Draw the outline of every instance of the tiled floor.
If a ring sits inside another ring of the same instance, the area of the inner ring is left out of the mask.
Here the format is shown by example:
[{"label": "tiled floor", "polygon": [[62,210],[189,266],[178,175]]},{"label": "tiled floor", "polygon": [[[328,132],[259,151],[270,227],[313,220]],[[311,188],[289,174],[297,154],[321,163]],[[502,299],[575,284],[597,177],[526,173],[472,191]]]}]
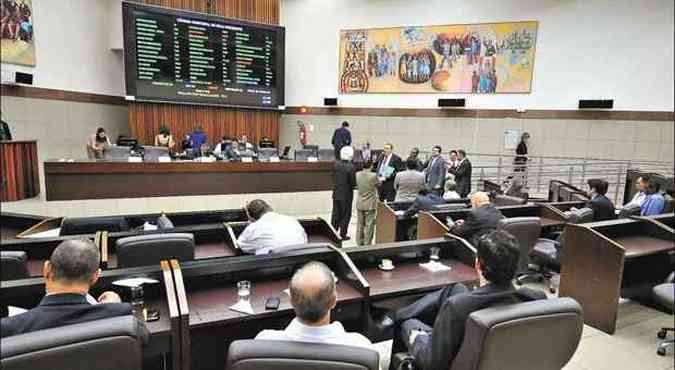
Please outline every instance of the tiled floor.
[{"label": "tiled floor", "polygon": [[[675,369],[673,350],[669,350],[666,357],[656,356],[656,347],[659,341],[655,334],[662,327],[674,327],[673,316],[640,305],[631,301],[622,301],[620,304],[616,334],[608,335],[585,324],[581,342],[574,356],[564,370],[654,370]],[[100,204],[85,204],[78,202],[46,202],[35,199],[11,204],[7,207],[3,204],[3,211],[56,215],[68,215],[77,209],[90,209],[86,212],[96,214],[101,212],[110,214],[111,211],[91,210],[91,206],[95,207]],[[139,213],[137,201],[124,201],[117,204],[114,213]],[[381,353],[389,353],[391,345],[391,341],[375,344]],[[357,218],[353,216],[348,235],[355,236]],[[313,217],[318,214],[297,213],[290,210],[286,212],[301,217]],[[355,245],[353,239],[344,243],[344,247],[351,247]],[[330,215],[318,211],[319,215],[330,221]],[[388,367],[388,356],[383,356],[384,365]],[[536,364],[532,364],[532,368],[523,370],[537,370]],[[536,285],[529,285],[533,288],[542,288]],[[96,201],[102,205],[104,201]],[[50,212],[44,212],[48,207]],[[284,213],[284,208],[278,210]],[[124,209],[127,205],[131,209]]]}]

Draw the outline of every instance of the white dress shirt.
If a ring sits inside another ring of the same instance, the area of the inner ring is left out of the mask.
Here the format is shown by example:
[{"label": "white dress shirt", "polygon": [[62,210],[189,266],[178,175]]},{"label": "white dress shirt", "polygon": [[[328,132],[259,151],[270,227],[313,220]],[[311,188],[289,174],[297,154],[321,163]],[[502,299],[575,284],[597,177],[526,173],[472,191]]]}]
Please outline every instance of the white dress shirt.
[{"label": "white dress shirt", "polygon": [[276,248],[292,245],[306,244],[308,239],[305,231],[299,222],[295,218],[273,212],[267,212],[258,220],[247,226],[237,240],[239,248],[244,252],[258,255],[271,253]]},{"label": "white dress shirt", "polygon": [[302,324],[298,318],[294,318],[285,330],[262,330],[254,339],[271,340],[279,340],[331,344],[353,346],[370,349],[376,351],[371,342],[364,336],[358,333],[347,333],[341,323],[337,321],[325,326],[309,326]]}]

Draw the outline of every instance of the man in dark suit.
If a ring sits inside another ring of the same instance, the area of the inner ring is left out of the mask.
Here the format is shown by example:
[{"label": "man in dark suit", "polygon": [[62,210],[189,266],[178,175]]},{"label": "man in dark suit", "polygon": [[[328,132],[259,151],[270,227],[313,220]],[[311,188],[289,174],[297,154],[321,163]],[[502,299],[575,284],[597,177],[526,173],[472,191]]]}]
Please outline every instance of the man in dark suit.
[{"label": "man in dark suit", "polygon": [[425,188],[418,191],[418,194],[413,203],[404,213],[404,217],[411,217],[416,214],[420,211],[428,211],[433,210],[435,206],[440,205],[445,203],[445,200],[441,197]]},{"label": "man in dark suit", "polygon": [[611,220],[616,218],[615,207],[611,200],[605,196],[609,185],[607,181],[600,179],[589,179],[587,182],[590,189],[590,194],[591,200],[585,206],[593,210],[593,221],[598,221]]},{"label": "man in dark suit", "polygon": [[459,162],[456,167],[452,167],[448,170],[455,176],[456,189],[461,198],[466,198],[471,191],[471,179],[472,167],[471,163],[466,157],[466,153],[462,148],[456,152],[458,152],[458,156]]},{"label": "man in dark suit", "polygon": [[11,132],[9,126],[5,121],[1,120],[0,121],[0,141],[11,141],[12,137]]},{"label": "man in dark suit", "polygon": [[441,146],[434,146],[432,150],[432,155],[425,170],[426,186],[436,194],[442,197],[444,190],[445,179],[447,172],[447,168],[445,160],[441,155]]},{"label": "man in dark suit", "polygon": [[390,142],[384,145],[382,154],[378,158],[375,165],[374,170],[377,173],[380,184],[379,193],[380,201],[387,201],[391,202],[395,200],[396,191],[394,187],[394,181],[396,174],[403,169],[403,163],[400,157],[393,153],[393,146]]},{"label": "man in dark suit", "polygon": [[458,220],[455,224],[450,227],[450,233],[466,239],[474,245],[479,237],[498,228],[500,220],[505,218],[494,205],[490,203],[490,199],[488,194],[484,192],[477,192],[469,199],[473,208],[469,211],[465,220]]},{"label": "man in dark suit", "polygon": [[341,127],[335,130],[331,142],[334,147],[335,155],[336,160],[340,160],[340,151],[342,147],[348,146],[352,144],[351,134],[348,128],[350,124],[346,121],[344,121],[341,126]]},{"label": "man in dark suit", "polygon": [[409,156],[406,160],[406,161],[411,160],[415,162],[415,170],[420,172],[424,171],[425,167],[426,167],[419,158],[419,148],[415,147],[411,149]]},{"label": "man in dark suit", "polygon": [[480,288],[470,291],[460,283],[454,284],[426,296],[409,306],[397,311],[393,319],[396,324],[392,354],[407,350],[414,358],[418,369],[428,370],[449,368],[462,343],[467,319],[471,313],[485,308],[543,299],[547,299],[543,292],[526,288],[516,290],[511,283],[517,271],[520,252],[516,238],[504,231],[498,230],[485,235],[476,245],[477,253],[475,268],[479,274],[481,282]]},{"label": "man in dark suit", "polygon": [[5,337],[34,331],[100,319],[132,314],[131,306],[127,303],[121,303],[120,297],[114,292],[104,292],[95,303],[88,293],[89,289],[98,281],[100,273],[99,265],[100,255],[95,245],[88,240],[80,239],[72,239],[63,242],[55,249],[49,260],[44,263],[43,270],[46,294],[38,306],[24,313],[2,319],[0,326],[1,337]]},{"label": "man in dark suit", "polygon": [[331,223],[335,230],[338,231],[342,240],[350,240],[347,234],[352,212],[353,193],[356,186],[355,170],[352,161],[354,152],[352,146],[344,146],[340,152],[340,160],[334,163],[333,178],[333,193],[332,195],[333,203]]}]

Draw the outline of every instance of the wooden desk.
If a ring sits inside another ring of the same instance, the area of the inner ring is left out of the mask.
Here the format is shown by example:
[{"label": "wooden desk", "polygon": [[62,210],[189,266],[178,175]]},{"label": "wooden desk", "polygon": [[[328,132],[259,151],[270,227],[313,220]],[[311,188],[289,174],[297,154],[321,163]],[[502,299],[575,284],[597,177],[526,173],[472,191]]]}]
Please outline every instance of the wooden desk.
[{"label": "wooden desk", "polygon": [[194,162],[142,163],[91,161],[60,162],[47,161],[44,165],[47,197],[48,201],[61,200],[152,197],[170,196],[213,195],[319,191],[332,190],[332,170],[334,163],[329,161],[315,162],[303,162],[287,161],[275,163],[269,162],[244,163],[240,162],[220,162],[204,163]]},{"label": "wooden desk", "polygon": [[[404,241],[409,240],[408,229],[418,222],[417,217],[404,217],[402,212],[406,210],[411,206],[413,202],[396,202],[390,203],[378,202],[376,218],[375,243],[390,243],[398,241]],[[440,208],[451,209],[466,209],[469,200],[465,198],[448,201],[449,202],[438,207]]]},{"label": "wooden desk", "polygon": [[0,158],[2,178],[2,188],[0,200],[4,202],[15,201],[35,197],[40,193],[39,179],[37,145],[37,141],[0,141]]},{"label": "wooden desk", "polygon": [[561,263],[561,278],[559,295],[573,297],[583,306],[585,323],[612,335],[615,332],[619,298],[624,297],[640,301],[649,299],[652,287],[662,282],[674,268],[672,256],[675,252],[675,234],[673,230],[650,220],[640,219],[621,219],[577,225],[570,224],[566,226],[564,251]]}]

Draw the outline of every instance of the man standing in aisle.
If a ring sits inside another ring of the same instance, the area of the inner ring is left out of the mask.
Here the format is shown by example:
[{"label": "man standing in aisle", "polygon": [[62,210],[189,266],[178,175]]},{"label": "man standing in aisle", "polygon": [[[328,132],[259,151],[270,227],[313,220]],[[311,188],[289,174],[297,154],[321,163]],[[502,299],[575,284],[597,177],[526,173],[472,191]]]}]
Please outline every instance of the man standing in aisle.
[{"label": "man standing in aisle", "polygon": [[471,180],[472,166],[470,161],[466,157],[466,152],[462,149],[458,149],[458,156],[459,162],[455,168],[451,167],[449,171],[455,176],[456,189],[458,194],[463,198],[466,198],[471,191]]},{"label": "man standing in aisle", "polygon": [[354,167],[352,163],[354,149],[350,146],[345,146],[340,151],[340,160],[335,162],[333,172],[333,205],[331,223],[335,230],[338,231],[342,240],[348,240],[350,239],[347,233],[352,211],[353,193],[356,183]]},{"label": "man standing in aisle", "polygon": [[335,156],[336,160],[340,160],[340,151],[343,147],[351,145],[352,141],[351,134],[348,128],[350,124],[346,121],[344,121],[341,126],[341,127],[335,130],[332,139],[332,145],[334,146]]},{"label": "man standing in aisle", "polygon": [[372,170],[373,162],[366,162],[362,170],[356,173],[356,182],[358,191],[358,195],[356,204],[357,210],[357,228],[356,245],[372,245],[375,223],[378,195],[377,194],[377,187],[378,183],[377,176]]},{"label": "man standing in aisle", "polygon": [[446,177],[447,169],[445,160],[441,156],[441,146],[434,146],[432,150],[432,156],[425,170],[426,185],[428,189],[437,195],[442,196],[444,191],[445,177]]},{"label": "man standing in aisle", "polygon": [[397,172],[401,171],[403,166],[401,158],[393,153],[393,145],[390,143],[386,143],[384,147],[383,153],[379,156],[374,169],[376,171],[379,182],[380,182],[379,195],[381,201],[387,201],[391,202],[395,200],[396,191],[394,187],[394,180]]}]

